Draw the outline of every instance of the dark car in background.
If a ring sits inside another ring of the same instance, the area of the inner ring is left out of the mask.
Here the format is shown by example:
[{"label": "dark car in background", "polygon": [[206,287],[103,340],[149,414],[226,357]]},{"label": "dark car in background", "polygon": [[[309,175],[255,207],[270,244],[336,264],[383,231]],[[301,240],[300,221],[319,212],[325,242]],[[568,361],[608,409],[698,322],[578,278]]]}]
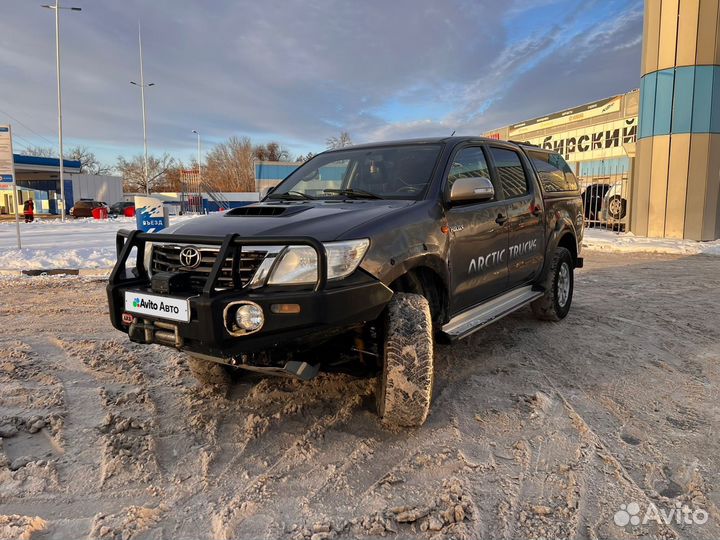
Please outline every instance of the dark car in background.
[{"label": "dark car in background", "polygon": [[105,202],[88,199],[79,199],[70,210],[70,214],[75,218],[82,218],[93,217],[93,210],[99,208],[104,208],[108,211],[108,207]]},{"label": "dark car in background", "polygon": [[125,211],[130,208],[135,209],[135,203],[128,201],[120,201],[113,204],[109,207],[109,214],[115,216],[121,216],[125,215]]}]

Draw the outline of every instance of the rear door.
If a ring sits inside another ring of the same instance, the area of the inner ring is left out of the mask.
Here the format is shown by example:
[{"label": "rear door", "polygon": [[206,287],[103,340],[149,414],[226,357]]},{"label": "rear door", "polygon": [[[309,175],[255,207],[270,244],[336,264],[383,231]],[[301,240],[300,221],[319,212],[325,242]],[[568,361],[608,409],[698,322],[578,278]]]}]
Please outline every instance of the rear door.
[{"label": "rear door", "polygon": [[500,181],[507,210],[508,246],[508,290],[529,283],[539,276],[543,265],[544,251],[544,221],[542,196],[529,163],[523,154],[517,149],[510,147],[490,145],[489,150],[493,168]]},{"label": "rear door", "polygon": [[[508,276],[508,234],[505,222],[507,218],[506,204],[502,199],[502,192],[499,185],[495,184],[496,196],[490,201],[456,204],[449,208],[446,215],[450,231],[451,242],[449,255],[452,293],[451,298],[451,315],[456,314],[499,294],[506,289]],[[459,178],[480,177],[492,178],[486,154],[482,146],[464,146],[455,152],[447,177],[445,193],[449,195],[452,183]]]}]

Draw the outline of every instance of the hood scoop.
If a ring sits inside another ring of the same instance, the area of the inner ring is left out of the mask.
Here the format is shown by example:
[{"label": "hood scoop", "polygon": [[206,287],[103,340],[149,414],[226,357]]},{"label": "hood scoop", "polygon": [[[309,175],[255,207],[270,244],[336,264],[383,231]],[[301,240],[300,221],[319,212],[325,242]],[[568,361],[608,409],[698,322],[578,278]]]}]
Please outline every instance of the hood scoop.
[{"label": "hood scoop", "polygon": [[296,205],[293,206],[281,205],[252,204],[230,210],[225,213],[226,216],[235,216],[266,217],[273,217],[293,215],[308,209],[308,207]]}]

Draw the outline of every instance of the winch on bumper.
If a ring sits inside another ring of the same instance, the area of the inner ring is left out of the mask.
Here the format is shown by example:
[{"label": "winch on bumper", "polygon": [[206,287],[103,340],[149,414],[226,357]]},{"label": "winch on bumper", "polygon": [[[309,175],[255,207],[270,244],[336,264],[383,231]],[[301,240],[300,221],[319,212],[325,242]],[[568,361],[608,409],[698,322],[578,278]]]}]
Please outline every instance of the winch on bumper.
[{"label": "winch on bumper", "polygon": [[[234,363],[237,358],[246,354],[311,342],[361,323],[375,319],[382,311],[392,296],[392,290],[359,268],[346,278],[328,283],[326,253],[323,244],[311,237],[261,237],[245,238],[233,233],[222,238],[173,234],[157,234],[120,230],[117,237],[118,260],[110,276],[107,288],[111,320],[114,327],[129,334],[131,340],[141,343],[156,343]],[[297,246],[310,246],[317,254],[318,269],[316,283],[308,287],[288,286],[266,286],[258,288],[217,286],[227,260],[231,258],[235,270],[244,247],[259,246]],[[183,271],[149,274],[144,260],[146,242],[201,246],[220,246],[201,291],[190,291]],[[127,311],[125,294],[158,297],[187,303],[188,320],[169,320],[165,317]],[[136,267],[127,268],[127,261],[135,251]],[[247,319],[249,331],[239,327],[237,321]],[[262,318],[259,328],[253,329],[259,311]],[[237,317],[239,308],[244,311]]]}]

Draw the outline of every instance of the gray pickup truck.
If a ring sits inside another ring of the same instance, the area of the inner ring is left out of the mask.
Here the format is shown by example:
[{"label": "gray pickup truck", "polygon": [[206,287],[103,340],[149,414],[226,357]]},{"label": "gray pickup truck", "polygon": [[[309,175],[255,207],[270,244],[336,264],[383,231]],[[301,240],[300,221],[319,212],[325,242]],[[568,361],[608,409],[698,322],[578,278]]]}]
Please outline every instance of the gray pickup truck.
[{"label": "gray pickup truck", "polygon": [[360,145],[321,153],[303,164],[258,203],[182,222],[159,234],[120,230],[117,240],[118,258],[107,287],[112,324],[136,343],[165,345],[186,352],[192,372],[203,382],[218,383],[242,369],[309,379],[321,369],[366,368],[377,373],[377,410],[386,423],[403,426],[421,426],[429,412],[433,386],[434,342],[461,339],[529,303],[537,317],[557,322],[566,316],[572,302],[574,269],[582,266],[583,209],[576,178],[560,155],[534,146],[475,137],[450,137]]}]

